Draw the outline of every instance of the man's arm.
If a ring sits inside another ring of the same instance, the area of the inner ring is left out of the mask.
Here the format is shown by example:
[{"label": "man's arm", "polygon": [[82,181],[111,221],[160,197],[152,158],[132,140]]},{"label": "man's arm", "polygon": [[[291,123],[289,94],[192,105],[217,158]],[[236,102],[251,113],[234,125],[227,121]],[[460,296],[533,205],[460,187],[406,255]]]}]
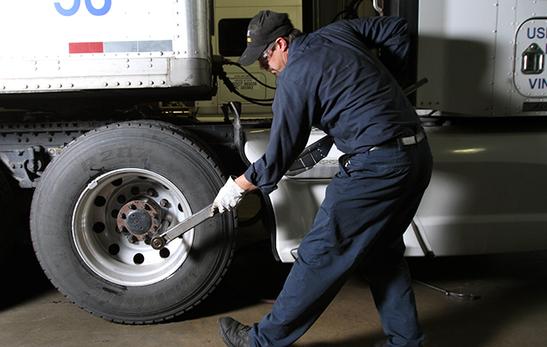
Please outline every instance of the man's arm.
[{"label": "man's arm", "polygon": [[380,50],[380,60],[396,78],[400,78],[402,73],[406,70],[410,45],[410,38],[408,34],[408,23],[404,18],[398,17],[369,17],[351,20],[347,22],[354,30],[361,34],[363,42],[370,48],[376,48]]},{"label": "man's arm", "polygon": [[[241,177],[238,182],[250,188],[257,187],[267,194],[276,189],[278,182],[306,145],[311,129],[313,116],[314,102],[315,98],[308,95],[313,88],[311,84],[300,85],[298,76],[288,76],[291,80],[278,83],[273,108],[273,118],[269,141],[264,155],[250,166],[244,174],[245,181]],[[283,73],[291,73],[289,70]]]},{"label": "man's arm", "polygon": [[241,175],[235,179],[235,183],[246,192],[248,192],[257,189],[257,187],[245,178],[245,177],[243,174]]}]

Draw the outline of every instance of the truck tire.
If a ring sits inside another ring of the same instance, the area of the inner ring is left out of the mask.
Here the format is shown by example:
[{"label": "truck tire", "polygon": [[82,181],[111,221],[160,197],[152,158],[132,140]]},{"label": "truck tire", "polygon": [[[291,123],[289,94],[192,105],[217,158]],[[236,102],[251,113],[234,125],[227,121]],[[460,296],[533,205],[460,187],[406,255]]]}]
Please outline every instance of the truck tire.
[{"label": "truck tire", "polygon": [[[168,320],[193,308],[212,292],[224,275],[231,261],[234,248],[235,216],[230,213],[218,215],[176,239],[158,252],[149,245],[149,233],[155,230],[160,219],[166,224],[175,224],[211,203],[225,180],[208,150],[182,131],[172,128],[169,124],[153,121],[138,121],[108,125],[89,132],[70,143],[46,169],[34,194],[31,209],[31,233],[34,249],[41,266],[53,284],[72,301],[89,312],[111,321],[129,324],[145,324]],[[131,225],[123,224],[133,212],[137,213]]]}]

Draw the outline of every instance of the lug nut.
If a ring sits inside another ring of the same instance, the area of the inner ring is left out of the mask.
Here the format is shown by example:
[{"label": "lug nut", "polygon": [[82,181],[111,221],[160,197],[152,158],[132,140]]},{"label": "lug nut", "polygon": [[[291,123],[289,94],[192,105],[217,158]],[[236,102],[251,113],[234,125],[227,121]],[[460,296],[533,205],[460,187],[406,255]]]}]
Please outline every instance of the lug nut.
[{"label": "lug nut", "polygon": [[158,237],[156,237],[151,240],[151,244],[154,249],[160,249],[164,247],[165,246],[165,242],[162,238]]},{"label": "lug nut", "polygon": [[168,200],[164,199],[163,198],[160,202],[160,206],[164,208],[169,208],[170,206],[170,204]]}]

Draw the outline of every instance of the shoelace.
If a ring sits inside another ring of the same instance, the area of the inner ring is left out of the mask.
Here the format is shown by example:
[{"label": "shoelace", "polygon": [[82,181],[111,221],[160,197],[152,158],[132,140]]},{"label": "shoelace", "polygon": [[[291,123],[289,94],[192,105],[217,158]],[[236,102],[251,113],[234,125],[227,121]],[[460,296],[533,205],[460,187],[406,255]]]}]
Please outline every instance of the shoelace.
[{"label": "shoelace", "polygon": [[242,338],[248,337],[248,334],[251,329],[252,328],[248,326],[244,326],[236,332]]}]

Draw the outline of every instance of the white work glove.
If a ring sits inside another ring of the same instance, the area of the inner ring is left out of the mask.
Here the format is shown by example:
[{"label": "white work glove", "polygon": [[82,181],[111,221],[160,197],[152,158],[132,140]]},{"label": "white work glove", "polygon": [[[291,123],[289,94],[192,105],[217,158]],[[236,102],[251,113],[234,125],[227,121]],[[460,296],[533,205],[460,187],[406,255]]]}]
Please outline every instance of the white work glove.
[{"label": "white work glove", "polygon": [[242,188],[230,177],[225,184],[219,191],[213,203],[212,208],[213,211],[218,210],[219,213],[223,213],[224,211],[228,211],[237,206],[241,200],[244,194],[245,190]]}]

